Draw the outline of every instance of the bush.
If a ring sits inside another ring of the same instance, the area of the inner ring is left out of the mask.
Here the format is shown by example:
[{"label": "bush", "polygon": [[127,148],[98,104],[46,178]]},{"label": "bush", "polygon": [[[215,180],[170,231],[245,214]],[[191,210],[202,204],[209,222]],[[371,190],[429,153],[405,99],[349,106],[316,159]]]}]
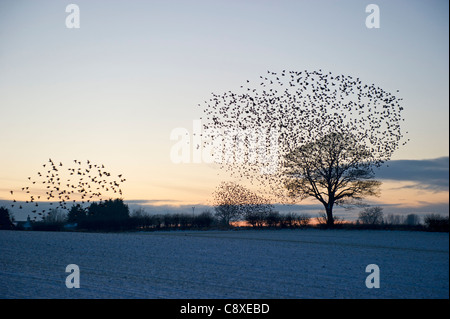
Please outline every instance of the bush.
[{"label": "bush", "polygon": [[306,214],[301,214],[297,216],[296,221],[298,226],[302,228],[304,228],[308,226],[310,222],[310,216]]},{"label": "bush", "polygon": [[296,214],[291,212],[289,212],[289,213],[282,215],[280,219],[280,227],[285,228],[290,228],[295,226]]},{"label": "bush", "polygon": [[426,229],[429,231],[449,232],[449,216],[445,217],[437,214],[430,214],[425,216],[424,221]]},{"label": "bush", "polygon": [[304,228],[308,226],[310,222],[311,218],[309,215],[305,214],[299,214],[291,212],[288,213],[280,216],[280,222],[279,224],[281,228],[298,228],[296,227]]}]

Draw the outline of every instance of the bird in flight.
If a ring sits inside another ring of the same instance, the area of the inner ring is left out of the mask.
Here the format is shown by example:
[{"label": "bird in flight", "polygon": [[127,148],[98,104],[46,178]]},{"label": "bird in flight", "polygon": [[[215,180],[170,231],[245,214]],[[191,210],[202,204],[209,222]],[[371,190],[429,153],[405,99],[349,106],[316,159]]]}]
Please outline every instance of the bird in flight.
[{"label": "bird in flight", "polygon": [[[230,150],[225,147],[217,151],[222,159],[219,166],[237,178],[244,177],[263,182],[276,181],[275,174],[264,174],[260,171],[281,172],[284,156],[296,148],[319,139],[333,132],[342,132],[351,134],[370,151],[373,160],[379,162],[389,159],[398,146],[404,134],[400,125],[403,107],[400,106],[402,99],[374,84],[366,84],[358,77],[335,74],[321,70],[290,70],[285,69],[280,72],[268,71],[255,82],[248,80],[235,92],[211,93],[211,98],[202,105],[204,116],[203,126],[211,132],[224,132],[233,136],[240,131],[247,135],[256,134],[255,138],[267,136],[260,139],[257,149],[262,150],[267,156],[275,144],[277,148],[276,158],[269,161],[270,157],[249,161],[257,156],[252,152],[255,148],[252,138],[240,139],[243,147],[239,147],[240,154],[232,154],[239,161],[228,161]],[[216,138],[223,139],[220,135]]]}]

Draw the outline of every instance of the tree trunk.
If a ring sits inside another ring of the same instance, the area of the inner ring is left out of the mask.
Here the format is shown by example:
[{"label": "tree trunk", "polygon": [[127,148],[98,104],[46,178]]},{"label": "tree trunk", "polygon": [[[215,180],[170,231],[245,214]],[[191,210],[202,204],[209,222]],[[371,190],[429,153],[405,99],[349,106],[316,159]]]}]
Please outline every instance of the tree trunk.
[{"label": "tree trunk", "polygon": [[327,227],[332,228],[334,225],[334,221],[332,209],[333,209],[333,204],[329,202],[328,204],[324,205],[325,207],[327,218]]}]

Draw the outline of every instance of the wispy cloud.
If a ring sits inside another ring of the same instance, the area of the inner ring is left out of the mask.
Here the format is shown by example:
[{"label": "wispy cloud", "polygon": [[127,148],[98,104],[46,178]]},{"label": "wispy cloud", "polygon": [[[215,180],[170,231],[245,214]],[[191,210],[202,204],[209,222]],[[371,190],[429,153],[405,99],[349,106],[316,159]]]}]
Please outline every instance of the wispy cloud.
[{"label": "wispy cloud", "polygon": [[447,191],[449,190],[449,157],[440,157],[442,158],[419,160],[394,160],[389,162],[378,170],[376,170],[376,178],[383,180],[406,181],[412,183],[401,187],[402,188],[415,188],[428,190],[436,192]]}]

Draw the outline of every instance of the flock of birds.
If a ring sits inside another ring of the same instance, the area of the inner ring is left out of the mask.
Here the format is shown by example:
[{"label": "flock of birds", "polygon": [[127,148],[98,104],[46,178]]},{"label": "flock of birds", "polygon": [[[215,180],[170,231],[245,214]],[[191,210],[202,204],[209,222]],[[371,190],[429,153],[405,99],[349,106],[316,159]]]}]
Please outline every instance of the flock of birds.
[{"label": "flock of birds", "polygon": [[[265,139],[259,141],[259,147],[267,150],[273,147],[272,133],[276,133],[277,141],[276,148],[280,159],[302,145],[316,141],[331,133],[349,134],[369,150],[372,163],[381,163],[388,160],[399,146],[403,137],[401,127],[403,107],[400,106],[401,99],[373,84],[365,84],[360,78],[317,71],[283,71],[278,73],[270,71],[260,77],[255,85],[249,80],[235,92],[229,91],[219,94],[212,93],[212,97],[204,104],[203,132],[221,132],[222,136],[208,136],[212,139],[221,138],[238,130],[242,132],[265,132]],[[121,195],[120,183],[126,180],[117,174],[118,180],[112,179],[112,175],[104,169],[104,165],[93,164],[89,160],[85,162],[74,160],[74,167],[67,167],[65,171],[69,176],[61,176],[65,166],[49,159],[48,163],[43,164],[43,170],[37,174],[40,180],[27,179],[33,185],[38,184],[47,191],[32,195],[30,186],[22,187],[20,191],[30,194],[25,204],[31,204],[36,207],[32,212],[41,215],[45,215],[45,209],[38,211],[39,201],[48,200],[50,204],[68,210],[68,203],[80,201],[84,204],[97,200],[101,202],[107,193]],[[275,166],[266,171],[278,172],[283,160],[244,162],[240,161],[225,161],[220,164],[237,177],[261,177],[261,167]],[[246,147],[245,158],[251,158],[255,149],[250,138],[240,140]],[[230,150],[224,148],[220,151],[229,154]],[[11,196],[18,191],[11,190]],[[13,199],[13,207],[18,203]],[[204,142],[205,147],[211,142]],[[267,181],[267,176],[262,177]]]},{"label": "flock of birds", "polygon": [[88,160],[84,161],[73,160],[73,165],[70,167],[64,166],[62,162],[55,162],[50,158],[47,163],[42,164],[42,170],[38,172],[36,177],[28,176],[29,185],[16,190],[10,190],[10,194],[14,197],[20,194],[25,194],[25,200],[21,201],[14,199],[11,205],[12,208],[25,209],[26,206],[32,206],[31,211],[34,215],[34,220],[40,215],[43,219],[52,208],[56,208],[69,210],[73,204],[88,205],[93,202],[100,202],[111,197],[118,197],[122,196],[121,184],[127,180],[121,174],[113,176],[110,172],[106,171],[104,164],[95,164]]},{"label": "flock of birds", "polygon": [[[266,75],[261,75],[254,85],[250,79],[235,92],[229,91],[219,94],[212,93],[212,97],[204,103],[203,129],[213,132],[221,131],[225,134],[239,130],[264,130],[269,137],[271,132],[276,132],[278,141],[277,149],[280,158],[302,145],[313,142],[331,133],[343,133],[350,134],[370,150],[373,162],[380,163],[389,159],[402,142],[403,134],[401,127],[403,107],[399,106],[402,99],[373,84],[365,84],[360,78],[317,71],[283,71],[280,72],[267,71]],[[282,161],[275,161],[271,164],[260,162],[248,162],[243,165],[241,160],[238,165],[234,163],[222,163],[222,166],[241,176],[260,175],[262,165],[282,165]],[[244,140],[247,147],[246,157],[250,158],[252,149],[250,139]],[[272,141],[267,138],[262,147],[270,149]],[[279,167],[274,167],[269,171],[277,171]],[[230,152],[224,148],[223,152]]]}]

